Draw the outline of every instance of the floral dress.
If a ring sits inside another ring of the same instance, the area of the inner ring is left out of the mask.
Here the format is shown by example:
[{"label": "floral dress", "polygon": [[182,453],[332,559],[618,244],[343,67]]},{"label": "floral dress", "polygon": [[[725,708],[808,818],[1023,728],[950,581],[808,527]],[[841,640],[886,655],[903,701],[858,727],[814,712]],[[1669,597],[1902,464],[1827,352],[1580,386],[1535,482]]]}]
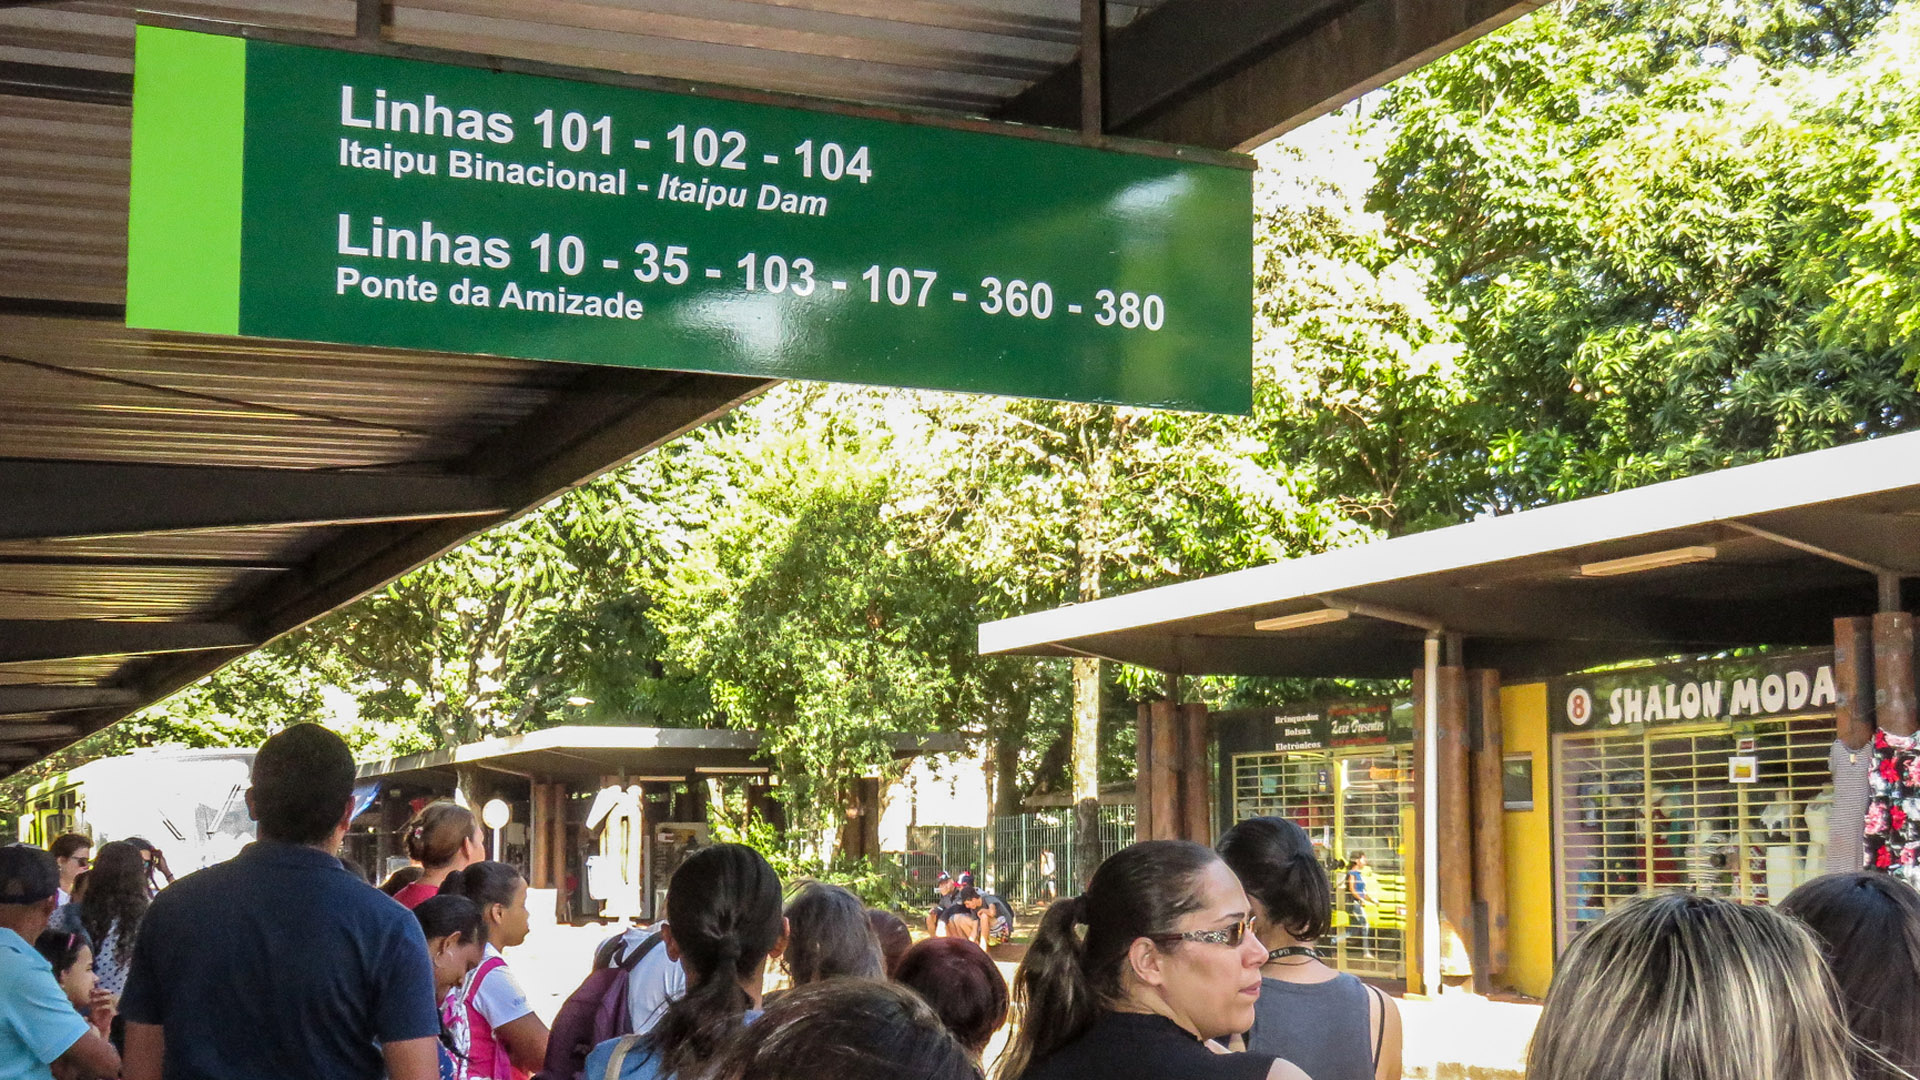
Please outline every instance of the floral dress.
[{"label": "floral dress", "polygon": [[1873,767],[1868,776],[1869,796],[1863,824],[1867,865],[1893,874],[1920,886],[1920,739],[1891,735],[1882,730],[1875,733]]}]

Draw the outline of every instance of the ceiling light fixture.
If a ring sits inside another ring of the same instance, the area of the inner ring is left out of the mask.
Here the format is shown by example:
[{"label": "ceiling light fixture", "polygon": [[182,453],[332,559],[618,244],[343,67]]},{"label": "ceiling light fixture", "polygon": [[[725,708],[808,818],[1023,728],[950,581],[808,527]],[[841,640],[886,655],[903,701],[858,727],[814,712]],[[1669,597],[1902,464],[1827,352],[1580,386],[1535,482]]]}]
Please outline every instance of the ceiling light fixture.
[{"label": "ceiling light fixture", "polygon": [[1346,610],[1338,608],[1326,608],[1291,615],[1257,621],[1254,625],[1255,629],[1261,631],[1283,631],[1325,624],[1344,620],[1348,618],[1350,613]]},{"label": "ceiling light fixture", "polygon": [[1580,574],[1585,577],[1598,577],[1615,576],[1692,563],[1712,560],[1717,557],[1717,549],[1712,546],[1691,546],[1584,564],[1580,568]]}]

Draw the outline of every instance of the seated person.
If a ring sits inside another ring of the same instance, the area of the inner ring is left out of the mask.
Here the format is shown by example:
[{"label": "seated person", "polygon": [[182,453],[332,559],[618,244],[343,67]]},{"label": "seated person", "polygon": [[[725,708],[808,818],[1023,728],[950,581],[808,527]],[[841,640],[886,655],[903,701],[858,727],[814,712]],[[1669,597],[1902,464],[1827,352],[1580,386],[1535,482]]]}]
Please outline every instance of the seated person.
[{"label": "seated person", "polygon": [[996,895],[983,892],[969,885],[956,890],[961,905],[948,919],[948,935],[974,941],[984,947],[1006,943],[1012,935],[1013,915],[1009,905]]}]

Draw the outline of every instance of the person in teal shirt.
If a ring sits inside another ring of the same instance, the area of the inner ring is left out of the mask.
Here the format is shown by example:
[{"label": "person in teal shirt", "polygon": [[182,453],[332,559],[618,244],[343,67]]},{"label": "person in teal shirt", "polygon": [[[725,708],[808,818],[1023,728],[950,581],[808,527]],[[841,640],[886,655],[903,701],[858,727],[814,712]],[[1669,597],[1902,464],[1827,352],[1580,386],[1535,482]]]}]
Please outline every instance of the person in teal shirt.
[{"label": "person in teal shirt", "polygon": [[44,930],[53,911],[60,882],[59,868],[51,853],[23,845],[0,846],[0,1080],[52,1080],[51,1064],[61,1063],[64,1075],[111,1078],[120,1074],[120,1060],[110,1044],[89,1026],[57,983],[47,961],[31,944]]}]

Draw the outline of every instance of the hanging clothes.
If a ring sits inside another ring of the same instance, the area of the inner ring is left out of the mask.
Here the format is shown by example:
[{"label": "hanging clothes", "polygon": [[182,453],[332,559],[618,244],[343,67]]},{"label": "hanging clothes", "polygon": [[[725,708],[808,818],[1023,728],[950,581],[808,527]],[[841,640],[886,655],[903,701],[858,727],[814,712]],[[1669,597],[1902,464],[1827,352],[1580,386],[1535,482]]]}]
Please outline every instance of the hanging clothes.
[{"label": "hanging clothes", "polygon": [[1920,805],[1920,750],[1915,737],[1901,737],[1877,729],[1874,739],[1873,766],[1869,776],[1869,797],[1863,824],[1865,852],[1868,867],[1889,872],[1920,885]]},{"label": "hanging clothes", "polygon": [[1824,872],[1856,872],[1865,864],[1861,840],[1863,823],[1869,799],[1869,776],[1874,767],[1875,751],[1870,745],[1852,749],[1843,740],[1835,739],[1829,754],[1829,766],[1833,781],[1831,828],[1825,853]]}]

